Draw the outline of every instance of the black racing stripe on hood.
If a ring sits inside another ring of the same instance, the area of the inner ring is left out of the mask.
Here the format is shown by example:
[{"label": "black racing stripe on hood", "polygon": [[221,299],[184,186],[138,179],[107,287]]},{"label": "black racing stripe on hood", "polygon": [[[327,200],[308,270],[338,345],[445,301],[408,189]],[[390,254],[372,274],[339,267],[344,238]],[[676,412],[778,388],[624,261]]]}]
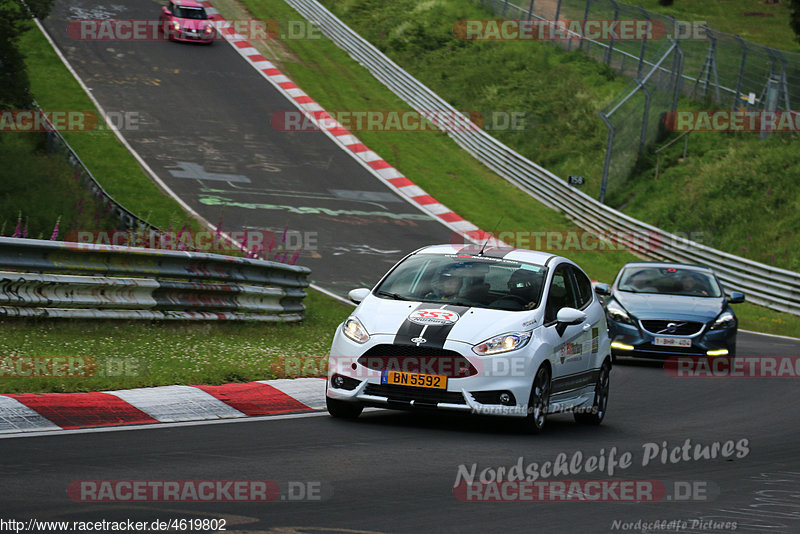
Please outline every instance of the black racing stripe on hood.
[{"label": "black racing stripe on hood", "polygon": [[[443,325],[422,325],[414,323],[407,318],[398,330],[393,342],[394,345],[418,345],[413,339],[421,338],[425,339],[425,343],[420,343],[419,346],[432,349],[442,349],[455,323]],[[459,318],[471,308],[466,306],[444,305],[438,305],[430,303],[423,303],[410,313],[421,310],[441,311],[442,310],[451,311],[459,314]]]},{"label": "black racing stripe on hood", "polygon": [[[410,340],[419,336],[425,326],[409,321],[408,315],[398,330],[393,341],[393,345],[414,345]],[[428,303],[422,303],[409,313],[409,317],[414,312],[423,309],[431,309],[432,305]]]}]

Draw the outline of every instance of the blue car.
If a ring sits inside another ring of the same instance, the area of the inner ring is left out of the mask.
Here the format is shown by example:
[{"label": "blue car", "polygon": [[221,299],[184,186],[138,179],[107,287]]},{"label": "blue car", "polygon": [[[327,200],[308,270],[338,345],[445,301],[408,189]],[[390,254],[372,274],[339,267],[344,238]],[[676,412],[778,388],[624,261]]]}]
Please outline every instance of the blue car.
[{"label": "blue car", "polygon": [[743,302],[745,298],[741,292],[733,292],[728,296],[712,270],[706,267],[673,263],[635,262],[623,266],[610,289],[600,286],[597,291],[606,296],[605,308],[613,358],[657,359],[665,360],[672,356],[701,356],[734,358],[736,353],[737,319],[730,304]]}]

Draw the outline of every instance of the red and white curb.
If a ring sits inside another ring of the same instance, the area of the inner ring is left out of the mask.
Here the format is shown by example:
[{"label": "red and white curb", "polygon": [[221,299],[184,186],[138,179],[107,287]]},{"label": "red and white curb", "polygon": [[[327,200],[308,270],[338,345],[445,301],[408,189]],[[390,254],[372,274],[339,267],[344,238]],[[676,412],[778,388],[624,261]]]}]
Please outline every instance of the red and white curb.
[{"label": "red and white curb", "polygon": [[325,406],[325,378],[299,378],[224,384],[217,386],[185,386],[179,385],[115,391],[84,393],[0,394],[0,435],[46,431],[113,426],[217,420],[322,410]]},{"label": "red and white curb", "polygon": [[[222,17],[209,1],[200,1],[214,22],[219,32],[233,48],[312,122],[382,182],[416,207],[440,221],[456,233],[469,241],[483,242],[490,235],[464,219],[431,196],[370,149],[337,121],[323,108],[277,68],[266,58],[244,37],[236,31],[232,24]],[[492,240],[493,246],[508,246],[498,241]]]}]

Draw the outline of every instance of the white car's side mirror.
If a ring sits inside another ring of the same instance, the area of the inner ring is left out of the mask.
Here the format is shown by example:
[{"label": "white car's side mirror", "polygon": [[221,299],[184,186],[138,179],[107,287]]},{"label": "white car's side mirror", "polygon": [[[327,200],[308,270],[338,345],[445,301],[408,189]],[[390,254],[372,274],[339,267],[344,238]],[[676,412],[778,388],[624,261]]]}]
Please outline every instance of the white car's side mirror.
[{"label": "white car's side mirror", "polygon": [[576,325],[582,323],[587,319],[587,315],[583,312],[574,308],[564,307],[557,312],[557,321],[556,330],[562,336],[568,325]]},{"label": "white car's side mirror", "polygon": [[354,289],[349,292],[348,296],[350,300],[357,304],[362,302],[370,293],[370,289],[366,288],[357,288],[359,289]]}]

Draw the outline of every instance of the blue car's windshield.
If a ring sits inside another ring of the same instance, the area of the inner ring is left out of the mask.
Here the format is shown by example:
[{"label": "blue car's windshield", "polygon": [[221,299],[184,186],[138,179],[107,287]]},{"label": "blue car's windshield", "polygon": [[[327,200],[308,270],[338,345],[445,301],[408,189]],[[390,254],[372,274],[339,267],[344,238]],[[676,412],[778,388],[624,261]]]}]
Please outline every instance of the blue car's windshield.
[{"label": "blue car's windshield", "polygon": [[375,290],[375,295],[381,298],[461,305],[513,311],[530,310],[539,307],[546,273],[545,267],[510,261],[484,259],[477,257],[420,254],[410,257],[394,269]]},{"label": "blue car's windshield", "polygon": [[707,273],[689,269],[684,269],[677,267],[644,267],[640,266],[627,268],[622,274],[618,286],[619,290],[629,292],[704,297],[721,297],[722,291],[715,277]]}]

